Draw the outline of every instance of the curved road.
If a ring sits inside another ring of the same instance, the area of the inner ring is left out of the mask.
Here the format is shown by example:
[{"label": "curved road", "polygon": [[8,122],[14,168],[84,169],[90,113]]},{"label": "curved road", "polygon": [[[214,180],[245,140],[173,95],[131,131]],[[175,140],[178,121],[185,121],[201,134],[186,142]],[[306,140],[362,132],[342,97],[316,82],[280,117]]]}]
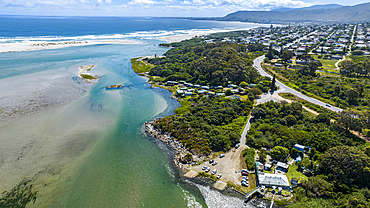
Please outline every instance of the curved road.
[{"label": "curved road", "polygon": [[[323,107],[329,110],[337,112],[341,112],[343,109],[332,106],[329,105],[323,102],[313,98],[307,96],[287,86],[276,79],[276,85],[280,88],[276,91],[271,93],[272,94],[277,93],[275,94],[282,93],[290,93],[300,98],[309,102]],[[263,69],[261,66],[261,64],[263,61],[265,57],[266,56],[260,56],[254,60],[254,64],[253,65],[262,76],[266,76],[271,78],[272,80],[272,76],[270,75],[265,71]]]},{"label": "curved road", "polygon": [[[278,95],[280,93],[289,93],[294,94],[294,95],[311,103],[319,105],[329,110],[337,112],[341,112],[343,110],[342,109],[335,107],[331,106],[327,106],[327,104],[323,102],[307,96],[289,87],[277,80],[276,79],[276,84],[279,88],[277,91],[269,93],[263,94],[259,100],[258,98],[257,104],[264,103],[269,101],[272,100],[275,102],[283,100],[287,100]],[[262,76],[266,76],[271,78],[272,80],[272,76],[270,75],[265,71],[263,69],[261,65],[262,61],[264,60],[265,56],[260,56],[254,60],[254,64],[253,65]],[[245,143],[246,136],[251,124],[250,125],[250,120],[252,116],[250,116],[245,126],[241,136],[240,143],[242,147],[246,146]]]}]

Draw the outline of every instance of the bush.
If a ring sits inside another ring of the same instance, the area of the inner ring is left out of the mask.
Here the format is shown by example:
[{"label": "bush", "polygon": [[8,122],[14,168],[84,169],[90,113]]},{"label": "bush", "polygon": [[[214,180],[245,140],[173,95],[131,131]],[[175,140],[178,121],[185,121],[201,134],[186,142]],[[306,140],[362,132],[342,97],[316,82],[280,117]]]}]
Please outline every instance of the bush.
[{"label": "bush", "polygon": [[256,154],[254,149],[252,148],[248,148],[244,150],[243,151],[243,157],[245,157],[245,161],[247,165],[247,167],[249,170],[253,170],[255,166],[255,154]]},{"label": "bush", "polygon": [[276,146],[272,149],[271,156],[274,160],[281,160],[285,159],[288,155],[289,154],[289,150],[287,148],[280,146]]}]

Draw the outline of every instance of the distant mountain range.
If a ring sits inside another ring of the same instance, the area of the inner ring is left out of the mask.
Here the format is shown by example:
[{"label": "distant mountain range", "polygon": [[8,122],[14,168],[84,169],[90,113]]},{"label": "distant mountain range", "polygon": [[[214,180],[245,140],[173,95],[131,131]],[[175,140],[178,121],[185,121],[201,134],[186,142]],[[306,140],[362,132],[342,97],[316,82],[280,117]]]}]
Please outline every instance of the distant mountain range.
[{"label": "distant mountain range", "polygon": [[275,11],[282,12],[296,10],[308,10],[325,9],[333,9],[343,7],[343,5],[335,4],[328,4],[324,5],[314,5],[309,7],[297,8],[292,8],[284,7],[277,9],[272,10],[270,11]]},{"label": "distant mountain range", "polygon": [[351,22],[363,22],[370,21],[370,3],[365,3],[352,6],[344,6],[336,4],[321,5],[317,5],[310,7],[301,8],[295,9],[287,8],[283,8],[272,11],[240,11],[226,15],[227,16],[217,19],[220,20],[233,21],[256,22],[272,23],[277,22],[297,22],[308,21]]}]

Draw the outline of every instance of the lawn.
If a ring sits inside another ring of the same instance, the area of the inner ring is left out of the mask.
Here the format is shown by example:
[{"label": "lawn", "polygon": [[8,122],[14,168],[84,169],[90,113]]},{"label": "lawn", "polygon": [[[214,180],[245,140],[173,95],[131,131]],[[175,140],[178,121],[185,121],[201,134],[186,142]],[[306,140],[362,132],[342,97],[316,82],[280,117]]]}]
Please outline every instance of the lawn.
[{"label": "lawn", "polygon": [[338,60],[322,59],[317,58],[317,56],[313,56],[314,58],[322,63],[323,67],[322,66],[323,70],[328,71],[333,71],[337,72],[338,71],[335,66],[335,63],[339,61]]},{"label": "lawn", "polygon": [[289,171],[286,174],[290,183],[291,179],[298,179],[299,182],[303,181],[301,180],[305,180],[307,179],[307,175],[306,177],[302,172],[297,171],[298,167],[294,164],[289,167]]}]

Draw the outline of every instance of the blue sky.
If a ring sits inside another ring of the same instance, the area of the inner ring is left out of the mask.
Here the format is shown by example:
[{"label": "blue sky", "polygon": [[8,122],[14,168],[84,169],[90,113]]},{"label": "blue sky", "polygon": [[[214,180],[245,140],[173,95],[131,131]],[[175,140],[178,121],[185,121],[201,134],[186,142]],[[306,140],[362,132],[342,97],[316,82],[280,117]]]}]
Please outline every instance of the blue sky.
[{"label": "blue sky", "polygon": [[326,4],[333,3],[345,5],[353,5],[367,2],[362,0],[339,0],[335,1],[327,0],[316,1],[314,0],[0,0],[0,14],[13,15],[40,15],[63,16],[179,16],[186,17],[193,16],[195,17],[224,16],[229,13],[241,10],[255,10],[260,11],[283,7],[304,7],[319,4]]}]

